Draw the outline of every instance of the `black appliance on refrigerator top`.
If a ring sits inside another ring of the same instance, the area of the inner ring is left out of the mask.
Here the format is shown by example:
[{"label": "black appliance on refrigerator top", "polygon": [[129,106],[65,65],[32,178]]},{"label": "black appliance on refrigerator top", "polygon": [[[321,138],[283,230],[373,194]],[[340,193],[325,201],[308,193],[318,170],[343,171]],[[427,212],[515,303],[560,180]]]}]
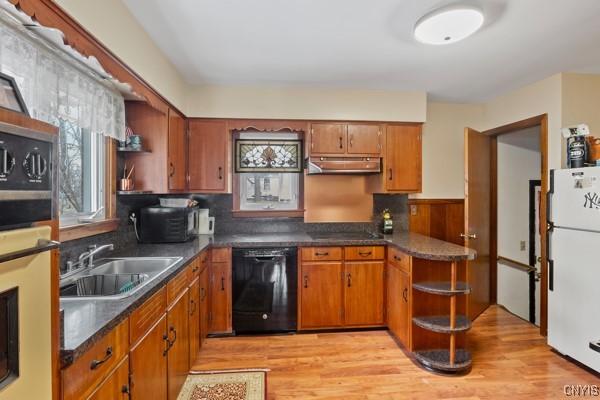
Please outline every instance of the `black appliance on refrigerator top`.
[{"label": "black appliance on refrigerator top", "polygon": [[290,332],[296,331],[297,323],[297,248],[254,248],[250,249],[233,249],[233,275],[232,279],[233,299],[233,329],[236,334],[245,333],[267,333]]},{"label": "black appliance on refrigerator top", "polygon": [[57,135],[40,132],[0,122],[0,230],[11,229],[28,226],[33,222],[54,219],[56,211],[56,206],[52,200],[56,198],[58,177],[57,168]]}]

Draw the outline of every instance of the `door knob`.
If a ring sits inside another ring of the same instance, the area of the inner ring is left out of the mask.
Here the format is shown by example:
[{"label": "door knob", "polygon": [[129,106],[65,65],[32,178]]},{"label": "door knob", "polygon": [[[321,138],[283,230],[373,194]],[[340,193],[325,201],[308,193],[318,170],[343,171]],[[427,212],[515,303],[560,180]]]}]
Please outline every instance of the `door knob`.
[{"label": "door knob", "polygon": [[460,236],[461,238],[470,239],[477,239],[477,235],[475,234],[467,234],[461,233]]}]

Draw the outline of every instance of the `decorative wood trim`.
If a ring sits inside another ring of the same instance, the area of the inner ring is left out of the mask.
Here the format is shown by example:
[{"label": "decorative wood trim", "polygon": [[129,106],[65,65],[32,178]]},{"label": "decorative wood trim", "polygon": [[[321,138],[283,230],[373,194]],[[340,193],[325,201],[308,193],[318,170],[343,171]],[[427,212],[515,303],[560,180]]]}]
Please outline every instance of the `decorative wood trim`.
[{"label": "decorative wood trim", "polygon": [[61,228],[59,237],[61,242],[65,242],[73,240],[96,235],[109,232],[116,230],[119,224],[119,218],[113,218],[91,223],[84,224],[64,227]]},{"label": "decorative wood trim", "polygon": [[542,124],[542,120],[547,119],[547,114],[543,114],[512,123],[508,124],[498,127],[482,132],[484,134],[490,136],[497,136],[508,133],[523,129],[534,127]]},{"label": "decorative wood trim", "polygon": [[105,180],[104,184],[105,194],[105,218],[109,220],[116,218],[116,211],[117,173],[117,155],[116,151],[117,145],[116,140],[108,137],[105,140]]},{"label": "decorative wood trim", "polygon": [[4,108],[0,108],[0,121],[10,124],[29,129],[35,130],[35,131],[58,135],[58,128],[51,124],[41,121],[32,118],[26,115],[10,110]]},{"label": "decorative wood trim", "polygon": [[462,204],[464,203],[464,199],[423,199],[419,198],[417,199],[408,199],[408,204],[410,205],[431,204]]},{"label": "decorative wood trim", "polygon": [[83,27],[61,7],[51,0],[9,0],[13,5],[44,26],[59,29],[64,35],[65,44],[71,46],[86,57],[94,56],[108,73],[121,82],[130,84],[134,92],[142,97],[154,107],[166,113],[168,107],[176,108],[147,82]]}]

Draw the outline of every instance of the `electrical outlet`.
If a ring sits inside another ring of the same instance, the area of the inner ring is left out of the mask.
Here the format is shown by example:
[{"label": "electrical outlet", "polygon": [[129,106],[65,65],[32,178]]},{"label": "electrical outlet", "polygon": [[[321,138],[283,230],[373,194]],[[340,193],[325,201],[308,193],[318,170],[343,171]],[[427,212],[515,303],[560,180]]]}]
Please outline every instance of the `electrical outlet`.
[{"label": "electrical outlet", "polygon": [[520,241],[520,250],[522,251],[526,251],[526,241]]},{"label": "electrical outlet", "polygon": [[418,210],[416,205],[412,205],[410,206],[411,214],[412,216],[416,216],[418,214]]}]

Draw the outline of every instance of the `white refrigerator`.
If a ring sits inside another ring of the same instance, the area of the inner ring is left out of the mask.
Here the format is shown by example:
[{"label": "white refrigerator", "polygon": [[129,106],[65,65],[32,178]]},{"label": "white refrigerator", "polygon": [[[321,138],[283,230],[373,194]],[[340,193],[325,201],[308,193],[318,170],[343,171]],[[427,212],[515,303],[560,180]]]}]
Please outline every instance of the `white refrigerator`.
[{"label": "white refrigerator", "polygon": [[557,170],[551,172],[549,204],[549,220],[553,226],[549,234],[548,330],[548,344],[559,352],[574,359],[600,373],[600,313],[600,167]]}]

